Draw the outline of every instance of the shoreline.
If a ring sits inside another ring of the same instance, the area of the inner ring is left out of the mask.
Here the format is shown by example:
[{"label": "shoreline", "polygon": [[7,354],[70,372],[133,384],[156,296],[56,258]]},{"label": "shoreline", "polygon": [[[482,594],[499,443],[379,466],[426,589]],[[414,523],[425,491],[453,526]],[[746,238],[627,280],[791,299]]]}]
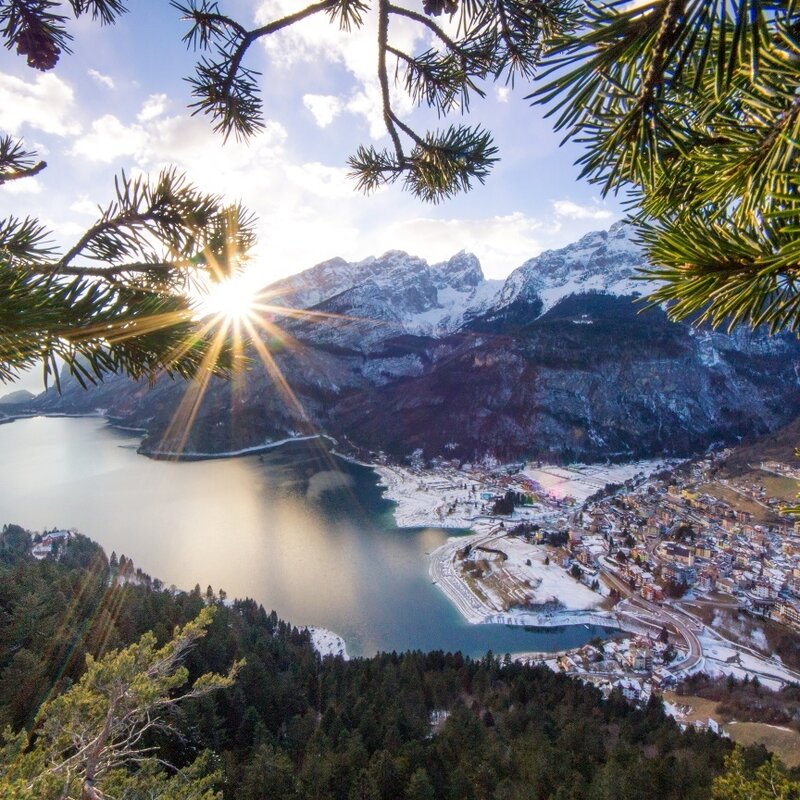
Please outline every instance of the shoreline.
[{"label": "shoreline", "polygon": [[485,540],[483,534],[475,534],[465,537],[451,538],[429,555],[429,574],[433,582],[457,609],[463,618],[471,624],[500,624],[510,626],[545,628],[586,625],[626,631],[633,626],[615,612],[603,611],[590,607],[585,608],[553,607],[538,611],[533,608],[524,608],[501,610],[491,607],[486,601],[479,598],[462,577],[453,570],[453,559],[459,550]]},{"label": "shoreline", "polygon": [[96,410],[93,412],[73,413],[59,412],[45,412],[27,413],[23,412],[11,415],[4,415],[0,416],[0,424],[6,424],[25,419],[34,419],[39,417],[46,418],[102,418],[108,420],[102,410]]},{"label": "shoreline", "polygon": [[169,460],[190,462],[233,458],[261,454],[284,445],[299,442],[326,439],[333,442],[333,439],[325,434],[312,434],[307,436],[289,437],[275,441],[231,451],[213,452],[184,451],[180,453],[173,451],[160,450],[154,451],[145,450],[140,447],[137,451],[139,454],[155,460]]},{"label": "shoreline", "polygon": [[[319,439],[326,439],[336,446],[337,441],[327,434],[311,434],[306,436],[289,437],[279,440],[230,451],[210,452],[186,451],[179,453],[165,450],[149,451],[141,448],[141,444],[137,446],[137,453],[154,460],[196,461],[233,458],[264,453],[286,444]],[[21,420],[40,418],[91,418],[102,419],[114,430],[146,435],[148,429],[135,426],[126,426],[105,414],[101,408],[93,412],[77,413],[51,412],[22,413],[0,416],[0,424],[6,424]],[[334,455],[357,464],[372,468],[370,464],[363,463],[335,451],[331,451]]]}]

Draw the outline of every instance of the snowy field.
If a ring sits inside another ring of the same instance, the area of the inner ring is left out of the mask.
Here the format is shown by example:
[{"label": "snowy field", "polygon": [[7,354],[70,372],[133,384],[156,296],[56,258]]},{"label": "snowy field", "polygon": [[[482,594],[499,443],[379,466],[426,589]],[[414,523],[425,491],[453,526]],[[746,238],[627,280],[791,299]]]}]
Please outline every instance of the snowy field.
[{"label": "snowy field", "polygon": [[[554,554],[548,547],[530,545],[521,540],[492,534],[478,534],[468,537],[451,538],[431,554],[429,572],[434,582],[453,603],[465,619],[472,623],[490,623],[550,626],[577,624],[617,624],[607,613],[595,611],[604,597],[577,581],[555,563]],[[491,562],[491,572],[479,580],[465,578],[465,561],[460,554],[468,544],[473,549],[469,559],[479,559]],[[480,548],[500,551],[507,556],[505,560]],[[549,564],[544,563],[549,551],[552,559]]]},{"label": "snowy field", "polygon": [[461,473],[428,470],[419,473],[397,466],[374,466],[386,489],[384,497],[396,503],[394,514],[396,525],[400,527],[430,527],[459,528],[494,527],[497,523],[490,523],[488,519],[481,520],[481,502],[462,488],[465,482],[470,485],[474,482],[467,475]]},{"label": "snowy field", "polygon": [[574,497],[578,502],[582,502],[609,483],[620,484],[639,475],[646,477],[673,465],[676,461],[648,460],[619,464],[577,464],[566,467],[545,465],[537,467],[532,465],[525,468],[521,473],[538,484],[555,498]]},{"label": "snowy field", "polygon": [[[536,605],[557,602],[567,610],[584,610],[596,608],[603,599],[601,595],[575,579],[556,563],[551,547],[531,545],[520,539],[508,537],[491,541],[489,546],[497,548],[507,554],[508,560],[503,563],[503,567],[517,580],[528,583],[534,588],[531,602]],[[550,564],[544,563],[549,553],[551,557]]]},{"label": "snowy field", "polygon": [[783,666],[779,661],[766,658],[726,640],[706,628],[700,638],[704,655],[704,663],[703,672],[716,676],[724,676],[731,675],[741,681],[748,675],[751,679],[757,675],[761,683],[768,688],[775,690],[797,680],[797,674]]}]

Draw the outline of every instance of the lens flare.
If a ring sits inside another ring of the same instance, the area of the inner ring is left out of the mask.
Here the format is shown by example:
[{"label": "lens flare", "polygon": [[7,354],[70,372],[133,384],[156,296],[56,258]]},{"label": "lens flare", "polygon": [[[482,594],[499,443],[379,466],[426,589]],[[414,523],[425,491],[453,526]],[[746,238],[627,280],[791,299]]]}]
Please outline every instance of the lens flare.
[{"label": "lens flare", "polygon": [[201,316],[211,316],[225,319],[229,321],[237,321],[247,319],[252,315],[256,298],[256,293],[251,282],[242,277],[235,277],[220,282],[212,286],[207,295],[202,298],[199,310]]}]

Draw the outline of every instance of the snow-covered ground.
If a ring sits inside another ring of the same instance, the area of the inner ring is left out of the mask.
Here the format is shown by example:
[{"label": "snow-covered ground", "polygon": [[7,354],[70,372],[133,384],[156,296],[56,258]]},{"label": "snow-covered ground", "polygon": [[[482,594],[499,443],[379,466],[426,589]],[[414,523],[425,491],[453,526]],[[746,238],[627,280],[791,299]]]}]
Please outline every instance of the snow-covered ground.
[{"label": "snow-covered ground", "polygon": [[[419,527],[468,528],[486,533],[498,525],[498,521],[486,515],[480,495],[483,486],[474,494],[470,488],[485,481],[484,476],[448,468],[412,470],[404,467],[379,465],[374,467],[386,487],[385,498],[396,502],[394,514],[398,527]],[[567,467],[551,465],[529,465],[518,475],[539,484],[545,492],[558,499],[570,496],[581,502],[609,483],[621,483],[639,475],[648,476],[675,463],[662,460],[644,460],[623,464],[580,464]],[[516,510],[512,521],[539,521],[551,515],[555,509],[540,505]]]},{"label": "snow-covered ground", "polygon": [[700,637],[704,655],[704,672],[710,675],[732,675],[738,680],[743,680],[747,675],[752,679],[755,675],[763,685],[771,689],[777,689],[797,680],[797,674],[788,669],[777,660],[767,658],[740,646],[735,645],[707,628]]},{"label": "snow-covered ground", "polygon": [[175,458],[183,460],[198,459],[209,459],[228,458],[263,453],[289,443],[307,441],[325,438],[329,438],[322,434],[289,437],[275,441],[265,441],[264,443],[236,450],[215,452],[207,452],[183,450],[182,451],[156,450],[147,451],[146,455],[156,458]]},{"label": "snow-covered ground", "polygon": [[[558,603],[568,610],[583,610],[596,608],[603,599],[602,596],[574,578],[557,563],[551,547],[537,545],[531,545],[523,540],[511,537],[489,540],[489,546],[496,548],[507,554],[508,558],[503,564],[504,568],[520,580],[529,582],[534,589],[531,604]],[[545,563],[549,554],[550,558],[549,563]]]},{"label": "snow-covered ground", "polygon": [[556,498],[572,497],[581,503],[609,483],[620,484],[639,475],[646,477],[673,465],[676,461],[652,460],[645,460],[620,464],[578,464],[567,466],[553,466],[547,465],[526,467],[521,473],[538,484],[546,491]]},{"label": "snow-covered ground", "polygon": [[[530,545],[516,538],[493,534],[478,534],[450,539],[431,554],[429,572],[433,580],[469,622],[551,626],[575,624],[616,624],[616,620],[603,612],[595,611],[604,597],[577,581],[556,563],[550,548]],[[492,559],[492,573],[475,582],[475,591],[465,576],[462,551],[469,545],[476,558]],[[506,561],[480,548],[490,548],[506,554]],[[549,552],[551,556],[551,563],[545,563]]]},{"label": "snow-covered ground", "polygon": [[[416,472],[402,467],[378,465],[374,467],[386,489],[384,497],[396,503],[394,514],[397,527],[429,527],[487,529],[496,527],[497,521],[490,521],[485,515],[482,520],[481,502],[478,497],[467,499],[469,493],[461,488],[465,482],[471,486],[474,482],[469,476],[450,472],[428,470]],[[454,509],[453,502],[459,500]]]},{"label": "snow-covered ground", "polygon": [[312,645],[316,651],[322,656],[342,656],[346,661],[348,658],[345,642],[343,638],[337,634],[325,628],[311,626],[307,628],[311,636]]}]

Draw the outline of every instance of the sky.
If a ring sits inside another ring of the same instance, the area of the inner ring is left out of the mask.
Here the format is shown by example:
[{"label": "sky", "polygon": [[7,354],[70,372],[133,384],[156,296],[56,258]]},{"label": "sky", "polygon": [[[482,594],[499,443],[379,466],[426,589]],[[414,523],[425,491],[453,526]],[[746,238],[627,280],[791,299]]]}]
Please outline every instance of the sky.
[{"label": "sky", "polygon": [[[87,18],[72,23],[73,55],[63,55],[56,69],[45,74],[31,69],[12,51],[0,50],[0,131],[20,136],[49,162],[39,176],[7,185],[0,192],[0,216],[35,214],[52,229],[57,242],[67,247],[97,218],[97,207],[111,201],[115,174],[156,173],[162,166],[177,165],[199,187],[242,202],[258,216],[259,242],[249,268],[252,281],[260,286],[335,256],[355,261],[396,248],[436,262],[465,249],[478,255],[487,278],[501,278],[541,251],[570,243],[587,231],[605,228],[623,216],[618,200],[600,200],[597,188],[577,179],[578,145],[559,146],[561,137],[539,109],[524,99],[530,85],[487,84],[485,100],[473,100],[469,121],[492,129],[502,159],[484,185],[440,205],[425,204],[394,185],[364,197],[349,177],[345,159],[361,144],[388,145],[377,101],[375,34],[372,19],[358,33],[342,34],[320,14],[253,46],[244,64],[260,72],[266,128],[248,143],[223,142],[206,118],[189,115],[190,89],[184,78],[192,73],[196,57],[179,41],[187,26],[166,0],[137,0],[115,26],[102,27]],[[251,28],[303,6],[288,0],[222,0],[221,9]],[[389,41],[418,53],[430,45],[429,33],[404,20],[392,21]],[[404,120],[421,130],[438,120],[428,109],[414,109],[399,90],[394,97]]]}]

